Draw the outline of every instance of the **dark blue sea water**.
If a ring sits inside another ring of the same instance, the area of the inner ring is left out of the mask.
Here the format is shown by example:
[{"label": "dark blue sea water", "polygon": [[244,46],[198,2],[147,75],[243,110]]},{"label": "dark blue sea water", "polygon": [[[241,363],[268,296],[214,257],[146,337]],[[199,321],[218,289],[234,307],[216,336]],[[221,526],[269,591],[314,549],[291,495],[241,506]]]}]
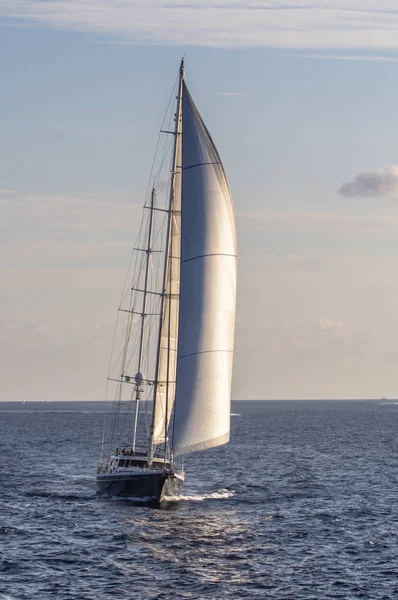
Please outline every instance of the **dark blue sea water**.
[{"label": "dark blue sea water", "polygon": [[156,510],[117,499],[98,499],[95,494],[95,471],[99,459],[104,405],[100,403],[0,403],[0,599],[74,600],[283,599],[398,599],[398,491],[397,443],[398,403],[384,401],[330,402],[285,401],[281,402],[235,402],[233,408],[231,444],[186,458],[186,482],[182,498]]}]

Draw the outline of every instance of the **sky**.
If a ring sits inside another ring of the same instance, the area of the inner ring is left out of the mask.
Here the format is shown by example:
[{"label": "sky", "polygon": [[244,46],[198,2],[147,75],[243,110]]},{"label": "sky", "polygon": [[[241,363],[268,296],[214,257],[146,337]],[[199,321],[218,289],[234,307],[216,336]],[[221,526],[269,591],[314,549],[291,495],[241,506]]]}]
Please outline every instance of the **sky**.
[{"label": "sky", "polygon": [[1,212],[0,299],[1,339],[0,400],[103,400],[117,308],[137,230],[158,133],[182,55],[186,55],[186,79],[196,103],[216,143],[228,175],[236,212],[239,255],[238,300],[233,388],[233,399],[393,398],[398,396],[398,131],[398,6],[391,0],[162,1],[158,0],[0,0],[0,208]]}]

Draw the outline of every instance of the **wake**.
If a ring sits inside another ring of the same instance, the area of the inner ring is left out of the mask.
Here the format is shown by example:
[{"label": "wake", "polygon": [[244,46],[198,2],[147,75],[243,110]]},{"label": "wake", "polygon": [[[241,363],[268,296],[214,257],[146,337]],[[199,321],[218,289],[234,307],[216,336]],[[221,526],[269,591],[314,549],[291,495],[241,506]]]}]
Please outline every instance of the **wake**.
[{"label": "wake", "polygon": [[167,502],[182,502],[186,501],[191,502],[201,502],[207,500],[214,500],[228,499],[234,496],[235,492],[236,491],[224,489],[219,490],[208,494],[202,494],[186,495],[182,494],[178,496],[168,496],[161,499]]}]

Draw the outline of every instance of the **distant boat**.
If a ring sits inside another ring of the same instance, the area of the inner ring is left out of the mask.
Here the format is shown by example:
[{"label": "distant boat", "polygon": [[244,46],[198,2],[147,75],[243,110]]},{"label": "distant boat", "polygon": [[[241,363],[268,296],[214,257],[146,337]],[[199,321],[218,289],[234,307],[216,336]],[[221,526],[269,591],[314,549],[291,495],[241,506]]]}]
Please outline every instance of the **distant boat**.
[{"label": "distant boat", "polygon": [[24,395],[22,402],[22,404],[25,404],[26,402],[25,396]]},{"label": "distant boat", "polygon": [[[135,271],[127,308],[119,308],[128,320],[119,371],[108,379],[116,382],[115,415],[103,445],[101,460],[97,473],[97,492],[158,502],[165,497],[179,494],[184,480],[183,455],[228,443],[230,434],[231,387],[236,291],[236,242],[233,206],[226,175],[217,150],[186,86],[182,59],[178,79],[173,131],[162,131],[172,135],[173,144],[168,201],[164,209],[156,205],[157,190],[154,186],[144,208],[144,227]],[[162,250],[160,282],[157,289],[152,279],[155,261],[161,251],[155,249],[161,235],[155,225],[155,218],[162,218],[165,224],[164,245]],[[127,393],[131,410],[121,402]],[[115,433],[123,424],[125,433]],[[151,335],[155,341],[152,346],[149,340]],[[151,403],[141,401],[150,398]]]}]

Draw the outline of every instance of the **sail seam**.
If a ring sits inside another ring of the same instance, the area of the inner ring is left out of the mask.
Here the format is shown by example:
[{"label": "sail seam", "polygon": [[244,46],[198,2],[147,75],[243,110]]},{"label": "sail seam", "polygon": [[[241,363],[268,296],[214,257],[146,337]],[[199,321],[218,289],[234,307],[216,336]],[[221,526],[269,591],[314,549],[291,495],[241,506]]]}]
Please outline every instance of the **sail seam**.
[{"label": "sail seam", "polygon": [[194,168],[199,166],[212,165],[219,165],[222,163],[218,162],[202,162],[204,163],[199,163],[185,167],[183,167],[183,171]]},{"label": "sail seam", "polygon": [[210,254],[205,254],[190,258],[181,261],[181,264],[183,264],[190,261],[202,258],[214,256],[227,256],[236,258],[237,256],[236,254],[224,253],[208,253]]},{"label": "sail seam", "polygon": [[215,349],[217,350],[213,350],[201,351],[192,353],[180,356],[178,356],[178,359],[180,359],[188,357],[206,353],[225,352],[229,353],[233,353],[233,350],[219,349]]}]

